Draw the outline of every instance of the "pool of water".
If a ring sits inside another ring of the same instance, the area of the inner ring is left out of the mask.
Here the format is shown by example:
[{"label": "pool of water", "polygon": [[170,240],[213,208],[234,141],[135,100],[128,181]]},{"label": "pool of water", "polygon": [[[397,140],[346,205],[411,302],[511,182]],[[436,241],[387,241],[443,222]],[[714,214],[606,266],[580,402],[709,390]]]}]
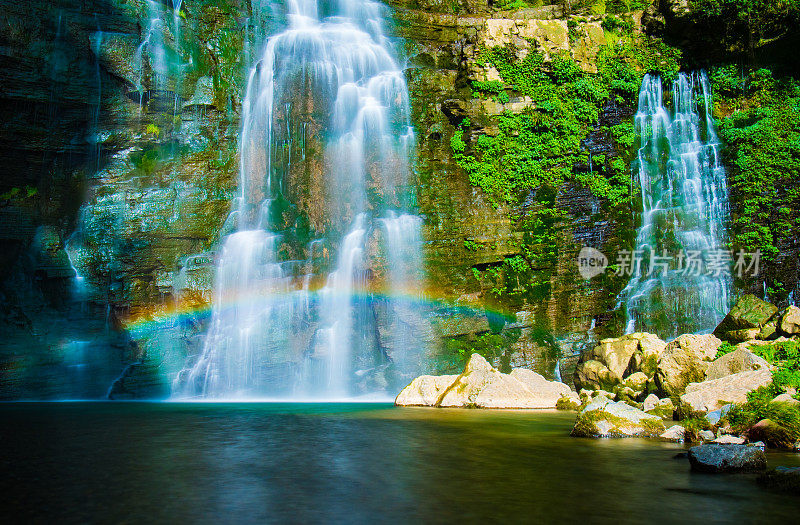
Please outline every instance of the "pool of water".
[{"label": "pool of water", "polygon": [[[795,497],[768,491],[757,486],[753,475],[707,475],[691,473],[687,459],[673,459],[682,446],[648,440],[593,440],[568,437],[575,414],[543,411],[497,411],[399,408],[386,404],[320,404],[20,403],[0,405],[0,455],[3,467],[0,501],[5,518],[82,522],[136,522],[147,521],[340,523],[522,521],[609,523],[614,522],[796,522],[800,502]],[[800,458],[790,453],[769,453],[769,464],[800,465]]]}]

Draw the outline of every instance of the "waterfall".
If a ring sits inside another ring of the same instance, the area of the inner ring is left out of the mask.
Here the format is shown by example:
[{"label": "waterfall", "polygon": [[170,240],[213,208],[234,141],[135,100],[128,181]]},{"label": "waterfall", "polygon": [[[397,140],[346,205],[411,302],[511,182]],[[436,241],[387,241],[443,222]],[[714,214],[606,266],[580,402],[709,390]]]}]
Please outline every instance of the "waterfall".
[{"label": "waterfall", "polygon": [[[683,333],[713,330],[728,310],[732,285],[729,265],[730,257],[725,249],[725,226],[728,216],[728,194],[724,167],[720,164],[719,143],[711,114],[711,96],[705,72],[698,74],[680,73],[672,85],[672,113],[665,107],[661,78],[646,74],[641,86],[635,124],[640,143],[636,165],[643,207],[640,227],[636,233],[635,249],[630,259],[634,271],[620,298],[627,311],[627,332],[650,331],[667,338]],[[637,273],[634,261],[641,256],[642,264]]]},{"label": "waterfall", "polygon": [[[261,55],[249,72],[242,114],[239,193],[227,222],[235,230],[224,239],[217,264],[210,326],[201,355],[178,375],[172,388],[175,397],[333,399],[397,389],[391,378],[414,374],[412,354],[421,350],[407,323],[396,321],[416,305],[393,297],[416,294],[420,284],[420,218],[409,213],[408,185],[414,137],[410,123],[408,89],[382,27],[381,4],[367,0],[341,0],[331,3],[297,0],[286,3],[286,26],[265,41]],[[389,333],[379,330],[376,296],[388,298]],[[394,373],[381,375],[392,364]]]}]

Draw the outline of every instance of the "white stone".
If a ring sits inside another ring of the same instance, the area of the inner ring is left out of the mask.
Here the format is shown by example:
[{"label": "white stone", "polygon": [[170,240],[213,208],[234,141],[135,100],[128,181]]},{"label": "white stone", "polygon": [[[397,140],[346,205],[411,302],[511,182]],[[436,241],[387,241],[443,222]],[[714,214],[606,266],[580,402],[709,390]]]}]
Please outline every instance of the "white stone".
[{"label": "white stone", "polygon": [[762,386],[772,383],[772,373],[768,370],[756,370],[754,371],[742,372],[711,381],[704,381],[687,385],[685,394],[680,397],[681,401],[690,405],[693,410],[707,412],[719,409],[726,404],[744,403],[748,393]]}]

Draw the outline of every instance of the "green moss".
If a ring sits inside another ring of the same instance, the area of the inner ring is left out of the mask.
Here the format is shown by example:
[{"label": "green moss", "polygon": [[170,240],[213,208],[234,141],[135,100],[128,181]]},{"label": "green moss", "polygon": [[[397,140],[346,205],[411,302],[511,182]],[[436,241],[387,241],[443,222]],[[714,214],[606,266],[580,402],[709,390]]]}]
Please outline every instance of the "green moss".
[{"label": "green moss", "polygon": [[579,409],[581,405],[577,403],[572,399],[568,397],[563,397],[558,399],[556,403],[555,408],[559,410],[575,411]]},{"label": "green moss", "polygon": [[643,432],[637,432],[637,435],[656,436],[660,435],[665,429],[664,425],[660,420],[652,419],[643,419],[639,424],[615,416],[606,412],[601,409],[580,413],[577,418],[575,425],[572,431],[571,435],[581,437],[598,437],[601,435],[597,433],[597,425],[604,421],[613,426],[605,436],[616,437],[632,437],[622,432],[621,428],[641,427]]},{"label": "green moss", "polygon": [[694,442],[701,441],[699,437],[699,432],[706,430],[710,430],[713,428],[709,421],[702,415],[700,416],[693,416],[681,420],[681,424],[685,429],[684,440]]}]

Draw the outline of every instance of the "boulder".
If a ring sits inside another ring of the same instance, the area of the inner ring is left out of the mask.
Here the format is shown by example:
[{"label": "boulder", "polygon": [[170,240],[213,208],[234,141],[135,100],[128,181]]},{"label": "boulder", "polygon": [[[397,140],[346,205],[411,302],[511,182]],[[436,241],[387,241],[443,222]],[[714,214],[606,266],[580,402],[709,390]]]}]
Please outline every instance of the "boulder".
[{"label": "boulder", "polygon": [[762,419],[750,428],[747,432],[747,437],[750,442],[763,441],[770,447],[784,449],[792,449],[795,443],[795,439],[792,432],[781,425],[769,419]]},{"label": "boulder", "polygon": [[711,441],[712,443],[725,444],[729,444],[740,445],[745,443],[745,439],[734,435],[727,434],[716,438]]},{"label": "boulder", "polygon": [[673,417],[675,409],[673,402],[669,398],[659,399],[655,407],[644,411],[652,415],[655,415],[664,419],[670,419]]},{"label": "boulder", "polygon": [[733,405],[728,404],[721,407],[720,409],[709,412],[704,416],[706,420],[713,425],[717,425],[722,418],[729,412]]},{"label": "boulder", "polygon": [[746,334],[739,330],[756,329],[752,339],[759,333],[761,328],[778,312],[778,308],[771,304],[760,299],[753,295],[748,294],[741,297],[719,325],[715,329],[713,334],[720,339],[731,342],[739,342],[747,339],[742,339]]},{"label": "boulder", "polygon": [[563,396],[556,401],[555,407],[560,410],[576,410],[580,408],[581,402],[580,398],[577,393],[571,392],[567,395]]},{"label": "boulder", "polygon": [[604,364],[608,369],[617,381],[621,381],[628,367],[631,358],[638,348],[639,344],[638,339],[629,338],[624,336],[616,339],[604,339],[591,353],[592,358]]},{"label": "boulder", "polygon": [[654,409],[657,407],[660,400],[655,394],[649,394],[645,399],[643,403],[643,410],[646,412]]},{"label": "boulder", "polygon": [[437,402],[435,406],[446,407],[515,408],[535,408],[526,403],[534,394],[518,380],[500,372],[494,368],[480,354],[473,354],[470,358],[463,373],[446,389]]},{"label": "boulder", "polygon": [[708,361],[714,358],[721,341],[711,334],[704,335],[684,334],[668,344],[658,362],[656,380],[659,390],[668,396],[681,395],[689,383],[704,381]]},{"label": "boulder", "polygon": [[416,378],[406,387],[400,392],[394,403],[399,406],[431,406],[435,405],[441,395],[455,380],[459,376],[453,375],[434,376],[428,375],[424,375]]},{"label": "boulder", "polygon": [[665,429],[663,422],[659,417],[650,415],[623,402],[613,402],[605,398],[599,397],[590,403],[579,413],[571,435],[581,437],[612,437],[657,436],[663,433]]},{"label": "boulder", "polygon": [[581,363],[577,367],[575,372],[574,381],[576,388],[581,389],[593,390],[607,388],[613,388],[617,381],[612,372],[602,363],[596,360],[591,359]]},{"label": "boulder", "polygon": [[736,344],[737,343],[741,343],[751,341],[756,339],[763,329],[755,328],[751,328],[747,329],[743,329],[728,331],[725,336],[725,341]]},{"label": "boulder", "polygon": [[774,398],[771,402],[787,403],[795,405],[800,405],[800,400],[798,400],[793,397],[788,393],[782,393]]},{"label": "boulder", "polygon": [[741,372],[754,370],[771,369],[770,363],[741,346],[735,350],[718,358],[711,363],[706,370],[706,376],[707,380],[712,380],[719,379],[726,376]]},{"label": "boulder", "polygon": [[716,410],[729,403],[742,403],[746,401],[747,393],[772,382],[772,373],[768,370],[755,370],[730,375],[719,379],[694,383],[687,385],[685,394],[681,396],[681,402],[687,404],[692,410],[707,412]]},{"label": "boulder", "polygon": [[709,430],[702,430],[696,433],[699,440],[705,442],[713,440],[715,436],[713,432]]},{"label": "boulder", "polygon": [[793,305],[787,308],[783,313],[780,320],[779,329],[782,334],[789,336],[800,334],[800,308]]},{"label": "boulder", "polygon": [[756,339],[761,340],[770,340],[776,338],[778,335],[778,318],[773,318],[762,327],[759,332],[756,336]]},{"label": "boulder", "polygon": [[533,408],[554,408],[558,400],[563,397],[574,395],[577,399],[577,394],[572,391],[570,387],[563,383],[555,381],[549,381],[541,375],[531,370],[520,368],[514,368],[509,375],[524,384],[533,394],[531,400],[537,405]]},{"label": "boulder", "polygon": [[645,333],[626,334],[619,338],[611,338],[602,340],[600,344],[583,356],[576,369],[574,381],[577,388],[596,389],[600,388],[610,390],[622,382],[623,378],[642,371],[649,379],[653,376],[659,356],[667,344],[653,334]]},{"label": "boulder", "polygon": [[626,337],[637,340],[639,344],[637,351],[632,355],[626,374],[632,374],[636,372],[642,372],[649,378],[653,377],[656,371],[657,361],[668,344],[655,335],[648,333],[635,333],[629,334]]},{"label": "boulder", "polygon": [[684,427],[676,424],[670,427],[664,432],[658,438],[674,441],[683,442],[685,439],[685,435],[686,431]]},{"label": "boulder", "polygon": [[750,472],[766,470],[766,457],[762,449],[748,445],[724,444],[707,444],[691,447],[688,455],[692,470],[700,472],[714,473],[733,472]]},{"label": "boulder", "polygon": [[482,408],[555,408],[558,400],[565,397],[578,398],[566,384],[548,381],[542,376],[532,371],[524,369],[514,369],[511,374],[504,374],[495,369],[480,354],[473,354],[466,365],[463,373],[457,376],[421,376],[413,380],[396,398],[395,404],[403,406],[471,407]]},{"label": "boulder", "polygon": [[648,378],[646,374],[642,372],[636,372],[624,379],[624,385],[634,391],[639,392],[643,392],[647,386]]}]

